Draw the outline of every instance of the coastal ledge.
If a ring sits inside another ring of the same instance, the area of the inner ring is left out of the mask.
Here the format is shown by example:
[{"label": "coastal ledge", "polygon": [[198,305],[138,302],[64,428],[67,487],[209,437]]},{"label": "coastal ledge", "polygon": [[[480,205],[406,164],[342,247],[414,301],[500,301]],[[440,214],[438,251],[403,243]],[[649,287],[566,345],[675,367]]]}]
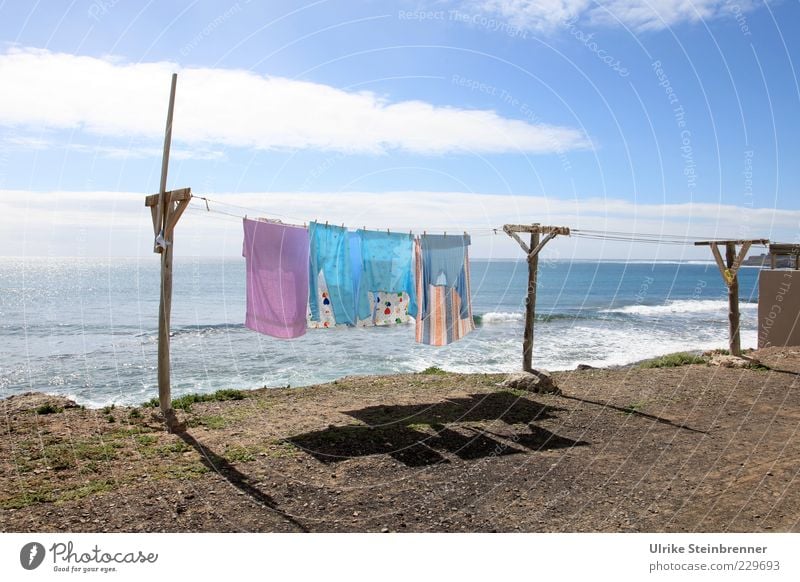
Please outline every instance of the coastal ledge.
[{"label": "coastal ledge", "polygon": [[497,386],[504,374],[452,374],[434,369],[416,375],[348,377],[325,385],[304,388],[228,391],[217,398],[187,399],[178,413],[189,429],[182,435],[167,434],[150,407],[109,407],[91,411],[62,398],[38,394],[16,396],[0,401],[4,421],[0,449],[0,527],[4,531],[471,531],[800,531],[800,489],[791,485],[796,472],[800,416],[800,348],[771,348],[754,352],[759,367],[739,369],[693,364],[651,368],[639,366],[552,373],[563,395],[531,393]]}]

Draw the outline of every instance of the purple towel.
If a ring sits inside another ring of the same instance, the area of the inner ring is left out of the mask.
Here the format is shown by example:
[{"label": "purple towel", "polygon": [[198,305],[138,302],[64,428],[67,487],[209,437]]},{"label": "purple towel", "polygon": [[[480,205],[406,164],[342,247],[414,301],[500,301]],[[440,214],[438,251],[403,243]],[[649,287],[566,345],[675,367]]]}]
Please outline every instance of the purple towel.
[{"label": "purple towel", "polygon": [[246,286],[247,306],[245,324],[247,328],[275,337],[287,339],[302,336],[306,331],[306,321],[309,287],[309,237],[307,229],[261,221],[244,219],[244,236],[243,255],[246,259]]}]

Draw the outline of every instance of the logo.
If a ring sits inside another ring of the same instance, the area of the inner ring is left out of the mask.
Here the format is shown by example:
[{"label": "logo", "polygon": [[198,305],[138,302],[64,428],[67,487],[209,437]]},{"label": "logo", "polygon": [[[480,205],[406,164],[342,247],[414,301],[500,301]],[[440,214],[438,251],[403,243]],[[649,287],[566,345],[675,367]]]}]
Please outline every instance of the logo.
[{"label": "logo", "polygon": [[30,542],[23,546],[20,552],[20,562],[23,568],[27,570],[33,570],[40,566],[45,557],[45,549],[43,545],[37,542]]}]

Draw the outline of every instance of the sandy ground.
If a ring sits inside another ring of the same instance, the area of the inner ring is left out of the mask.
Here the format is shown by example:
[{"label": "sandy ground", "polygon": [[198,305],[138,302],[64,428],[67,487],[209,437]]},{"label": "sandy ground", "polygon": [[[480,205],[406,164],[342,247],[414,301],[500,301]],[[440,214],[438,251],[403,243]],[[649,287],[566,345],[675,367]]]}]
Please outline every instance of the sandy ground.
[{"label": "sandy ground", "polygon": [[500,375],[423,374],[350,378],[322,386],[248,392],[244,400],[193,404],[188,412],[180,411],[190,428],[180,437],[164,432],[150,408],[83,409],[73,406],[52,414],[38,414],[35,409],[47,401],[60,408],[70,402],[37,394],[0,401],[0,531],[406,531],[483,532],[548,531],[800,531],[800,385],[800,348],[765,350],[756,354],[771,370],[737,370],[698,365],[658,369],[587,370],[554,374],[564,395],[538,395],[499,388]]}]

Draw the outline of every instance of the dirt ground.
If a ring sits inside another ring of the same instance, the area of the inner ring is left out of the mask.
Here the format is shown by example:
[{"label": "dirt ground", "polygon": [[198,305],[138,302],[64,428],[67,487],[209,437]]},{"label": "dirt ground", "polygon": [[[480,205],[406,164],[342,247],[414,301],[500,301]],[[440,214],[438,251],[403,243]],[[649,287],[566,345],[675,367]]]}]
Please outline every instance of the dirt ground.
[{"label": "dirt ground", "polygon": [[198,531],[519,532],[800,531],[800,385],[800,348],[767,350],[755,353],[770,370],[737,370],[698,365],[653,369],[590,370],[555,373],[563,396],[524,393],[497,387],[501,375],[426,374],[349,378],[310,388],[258,390],[237,401],[197,403],[181,414],[190,427],[180,436],[165,433],[149,408],[84,409],[72,406],[46,415],[35,411],[48,401],[57,411],[70,402],[36,394],[0,401],[0,531]]}]

